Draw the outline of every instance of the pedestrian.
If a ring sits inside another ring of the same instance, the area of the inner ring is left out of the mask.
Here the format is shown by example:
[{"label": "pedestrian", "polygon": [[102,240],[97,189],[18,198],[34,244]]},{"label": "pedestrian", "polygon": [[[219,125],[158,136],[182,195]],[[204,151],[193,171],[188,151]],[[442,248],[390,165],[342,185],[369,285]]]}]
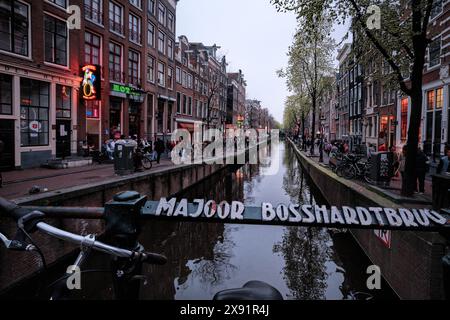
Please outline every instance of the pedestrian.
[{"label": "pedestrian", "polygon": [[[0,141],[0,162],[2,162],[2,158],[5,147],[5,143],[1,140]],[[3,178],[1,170],[1,167],[0,170],[0,188],[4,187],[3,186]]]},{"label": "pedestrian", "polygon": [[163,154],[165,150],[165,146],[163,141],[162,141],[159,137],[155,143],[155,150],[157,153],[157,164],[160,164],[161,156]]},{"label": "pedestrian", "polygon": [[404,197],[406,194],[406,189],[407,191],[406,184],[406,173],[405,175],[406,163],[407,145],[406,145],[402,148],[402,152],[399,158],[399,169],[398,169],[400,173],[402,182],[401,193]]},{"label": "pedestrian", "polygon": [[450,174],[450,145],[446,145],[444,152],[445,156],[440,159],[440,162],[437,168],[437,169],[436,173],[439,174],[446,174],[444,173]]},{"label": "pedestrian", "polygon": [[[427,166],[428,158],[422,150],[423,149],[419,148],[418,149],[416,160],[416,166],[415,171],[416,177],[415,181],[416,185],[416,191],[420,194],[424,194],[425,192],[425,179],[427,171]],[[418,189],[417,186],[417,181],[418,183]]]},{"label": "pedestrian", "polygon": [[390,146],[392,147],[389,147],[389,153],[390,151],[393,155],[393,176],[396,177],[398,176],[399,168],[399,156],[394,146]]}]

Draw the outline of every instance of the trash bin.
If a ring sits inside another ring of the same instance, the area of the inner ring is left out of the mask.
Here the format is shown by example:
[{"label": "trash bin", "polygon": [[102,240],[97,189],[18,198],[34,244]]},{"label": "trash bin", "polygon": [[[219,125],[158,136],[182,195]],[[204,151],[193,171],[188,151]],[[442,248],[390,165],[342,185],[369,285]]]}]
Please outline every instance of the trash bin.
[{"label": "trash bin", "polygon": [[370,160],[371,170],[371,178],[376,184],[385,186],[389,185],[394,173],[393,162],[394,156],[392,152],[380,152],[376,153],[372,153]]},{"label": "trash bin", "polygon": [[432,176],[432,188],[433,210],[437,210],[450,208],[450,175],[446,174],[438,174]]},{"label": "trash bin", "polygon": [[131,174],[135,172],[134,161],[134,145],[130,144],[118,144],[115,146],[114,157],[114,165],[115,173],[122,176]]}]

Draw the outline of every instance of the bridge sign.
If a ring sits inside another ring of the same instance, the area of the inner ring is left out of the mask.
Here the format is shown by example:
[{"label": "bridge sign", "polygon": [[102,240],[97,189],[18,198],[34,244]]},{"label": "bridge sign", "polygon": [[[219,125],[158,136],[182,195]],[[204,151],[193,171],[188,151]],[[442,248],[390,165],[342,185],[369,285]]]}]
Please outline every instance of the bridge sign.
[{"label": "bridge sign", "polygon": [[178,200],[174,198],[170,199],[163,198],[159,201],[148,201],[141,212],[144,217],[174,220],[215,222],[243,224],[273,225],[343,228],[388,230],[425,231],[448,231],[450,226],[450,217],[428,209],[410,209],[402,208],[398,209],[374,207],[367,208],[363,207],[330,207],[314,205],[280,204],[276,206],[270,203],[263,203],[260,207],[245,206],[242,202],[236,201],[229,203],[225,201],[218,203],[212,200],[208,201],[200,199],[189,203],[187,199]]}]

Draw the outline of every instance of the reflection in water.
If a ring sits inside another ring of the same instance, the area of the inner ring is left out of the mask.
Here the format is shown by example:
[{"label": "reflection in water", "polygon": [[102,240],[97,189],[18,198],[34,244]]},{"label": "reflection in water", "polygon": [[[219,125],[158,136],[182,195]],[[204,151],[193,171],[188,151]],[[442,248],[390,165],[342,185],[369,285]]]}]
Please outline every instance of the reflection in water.
[{"label": "reflection in water", "polygon": [[[144,266],[143,272],[149,283],[141,288],[141,299],[171,300],[176,299],[211,299],[218,291],[241,287],[249,281],[256,280],[265,281],[278,289],[286,299],[346,299],[352,297],[353,292],[365,292],[366,271],[370,263],[349,234],[335,234],[325,229],[297,227],[230,225],[210,223],[177,223],[165,221],[148,221],[142,225],[140,241],[148,251],[163,253],[169,258],[166,266]],[[230,167],[196,185],[178,196],[191,200],[200,198],[219,201],[241,200],[247,205],[259,206],[263,202],[309,204],[326,204],[325,200],[314,190],[300,166],[292,150],[281,145],[271,146],[270,155],[280,154],[282,159],[278,173],[269,175],[278,164],[273,162],[266,166],[248,165],[240,167]],[[93,287],[83,297],[91,299],[109,299],[112,291],[110,278],[102,279],[98,276],[93,280],[82,284]],[[109,261],[104,255],[95,255],[89,262],[88,269],[107,268]],[[379,298],[394,297],[385,283],[377,294]],[[66,264],[59,269],[65,271]]]},{"label": "reflection in water", "polygon": [[[169,257],[170,265],[163,267],[152,267],[147,270],[151,278],[151,285],[143,291],[142,299],[211,299],[218,291],[241,286],[252,279],[264,281],[276,287],[286,299],[348,299],[351,292],[364,291],[365,279],[365,270],[370,263],[348,234],[331,234],[328,230],[311,228],[203,224],[195,223],[157,223],[153,222],[145,225],[142,241],[147,248],[159,252],[163,252]],[[259,205],[263,202],[310,204],[326,204],[325,200],[313,189],[300,167],[293,151],[281,145],[273,147],[272,154],[278,152],[283,156],[279,172],[274,175],[264,175],[272,169],[266,166],[248,165],[225,170],[179,195],[190,200],[198,198],[230,201],[235,200],[243,201],[247,205]],[[379,297],[386,297],[385,291],[379,293]],[[154,241],[159,233],[160,241]]]}]

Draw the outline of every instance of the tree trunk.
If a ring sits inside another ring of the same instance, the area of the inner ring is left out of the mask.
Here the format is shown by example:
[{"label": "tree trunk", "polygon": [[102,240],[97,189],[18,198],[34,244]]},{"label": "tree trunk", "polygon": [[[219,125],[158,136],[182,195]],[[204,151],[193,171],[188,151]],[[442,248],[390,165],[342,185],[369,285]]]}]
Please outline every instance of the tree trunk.
[{"label": "tree trunk", "polygon": [[417,59],[414,64],[411,76],[411,82],[412,94],[410,95],[411,101],[411,106],[410,123],[408,131],[408,139],[407,146],[405,174],[406,176],[406,188],[402,188],[406,191],[406,196],[411,197],[416,190],[417,177],[416,172],[416,160],[418,151],[421,122],[422,115],[423,99],[422,87],[423,83],[423,72],[425,49],[423,49],[423,55],[418,54],[417,56],[422,58]]},{"label": "tree trunk", "polygon": [[315,134],[316,116],[316,99],[317,98],[313,97],[312,102],[312,117],[311,136],[311,147],[310,151],[311,155],[314,155],[315,149]]}]

